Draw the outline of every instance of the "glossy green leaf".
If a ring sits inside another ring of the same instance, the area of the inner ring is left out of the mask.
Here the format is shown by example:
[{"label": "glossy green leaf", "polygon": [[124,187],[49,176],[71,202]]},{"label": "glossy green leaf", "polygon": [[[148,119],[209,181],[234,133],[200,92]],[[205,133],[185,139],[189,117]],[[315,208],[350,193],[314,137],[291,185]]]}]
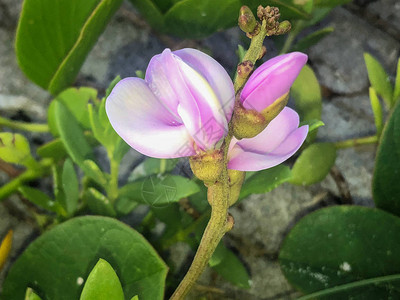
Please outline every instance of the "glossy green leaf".
[{"label": "glossy green leaf", "polygon": [[97,214],[106,216],[115,217],[116,213],[110,200],[100,192],[94,188],[90,188],[86,191],[85,195],[85,199],[89,207],[92,212]]},{"label": "glossy green leaf", "polygon": [[149,243],[137,232],[123,223],[111,218],[95,216],[88,216],[75,218],[61,224],[46,232],[33,242],[28,247],[12,266],[5,281],[4,280],[2,299],[23,299],[25,291],[28,286],[41,291],[41,295],[47,299],[67,300],[78,299],[83,287],[84,279],[88,277],[89,273],[100,258],[110,262],[121,281],[125,298],[129,299],[136,295],[142,300],[159,300],[163,299],[165,279],[167,271],[167,267]]},{"label": "glossy green leaf", "polygon": [[295,44],[291,50],[292,51],[299,51],[301,52],[306,50],[317,43],[325,37],[334,31],[334,27],[328,27],[321,29],[312,33],[301,39]]},{"label": "glossy green leaf", "polygon": [[92,149],[85,138],[84,134],[77,121],[65,106],[60,102],[56,101],[54,105],[55,113],[55,121],[57,129],[60,134],[61,139],[67,152],[74,162],[81,165],[86,158],[92,156]]},{"label": "glossy green leaf", "polygon": [[64,210],[60,204],[52,199],[41,191],[27,186],[21,186],[18,190],[23,196],[31,202],[40,207],[49,211],[57,213],[57,214],[65,216],[66,214],[65,210]]},{"label": "glossy green leaf", "polygon": [[[296,110],[299,114],[302,122],[306,121],[317,120],[321,120],[322,106],[322,99],[320,86],[313,70],[308,65],[304,66],[299,75],[292,86],[291,91],[291,95],[295,101]],[[315,131],[309,134],[307,138],[307,142],[312,142],[315,138],[317,134],[317,129]]]},{"label": "glossy green leaf", "polygon": [[371,85],[375,90],[384,100],[388,107],[392,107],[392,103],[393,89],[390,80],[389,76],[384,69],[380,63],[372,56],[368,53],[364,53],[364,57],[366,66],[367,67],[368,75]]},{"label": "glossy green leaf", "polygon": [[24,73],[33,81],[40,86],[50,91],[54,96],[65,88],[72,84],[82,65],[86,56],[95,43],[110,19],[121,4],[123,0],[64,0],[55,2],[51,0],[25,0],[18,26],[16,40],[16,50],[18,62]]},{"label": "glossy green leaf", "polygon": [[308,125],[309,127],[308,132],[310,133],[320,127],[326,125],[320,120],[312,119],[314,120],[304,121],[299,124],[299,128],[300,127],[304,125]]},{"label": "glossy green leaf", "polygon": [[90,160],[85,160],[83,163],[85,174],[99,184],[104,187],[107,183],[107,179],[105,174],[103,173],[99,167],[94,161]]},{"label": "glossy green leaf", "polygon": [[374,115],[374,119],[375,125],[377,131],[377,135],[380,136],[382,132],[383,128],[383,118],[382,107],[376,92],[373,87],[369,87],[369,96],[372,109]]},{"label": "glossy green leaf", "polygon": [[8,163],[23,165],[29,167],[36,167],[36,162],[31,155],[30,150],[29,142],[23,135],[19,134],[15,134],[8,132],[0,132],[0,159]]},{"label": "glossy green leaf", "polygon": [[291,172],[288,166],[282,165],[278,165],[278,166],[257,172],[252,176],[244,182],[240,193],[239,200],[244,198],[252,194],[260,194],[269,192],[281,184],[290,180],[291,176]]},{"label": "glossy green leaf", "polygon": [[160,171],[167,172],[173,170],[178,162],[178,159],[163,159],[151,158],[147,158],[142,162],[130,173],[128,181],[135,181],[151,175],[158,174],[162,172]]},{"label": "glossy green leaf", "polygon": [[134,201],[157,207],[160,206],[165,206],[171,203],[176,202],[183,198],[187,197],[200,191],[199,186],[193,181],[181,176],[167,174],[165,175],[153,175],[139,181],[129,183],[120,189],[119,196],[129,198]]},{"label": "glossy green leaf", "polygon": [[62,184],[64,192],[66,204],[66,209],[69,214],[73,214],[76,210],[78,205],[79,195],[79,182],[75,171],[74,166],[71,160],[67,159],[64,163],[63,167],[62,176]]},{"label": "glossy green leaf", "polygon": [[25,296],[25,298],[23,299],[28,300],[41,300],[41,299],[31,288],[27,288]]},{"label": "glossy green leaf", "polygon": [[237,286],[246,289],[250,288],[250,277],[246,269],[242,263],[238,258],[232,251],[228,249],[221,243],[220,243],[217,248],[212,257],[209,264],[213,269],[225,279]]},{"label": "glossy green leaf", "polygon": [[336,156],[336,150],[335,146],[331,143],[315,143],[306,148],[301,154],[296,161],[292,169],[292,176],[290,180],[291,184],[302,185],[310,185],[322,181],[327,175],[335,162]]},{"label": "glossy green leaf", "polygon": [[397,66],[397,70],[396,75],[395,84],[392,103],[394,106],[396,102],[399,101],[400,97],[400,58],[399,58]]},{"label": "glossy green leaf", "polygon": [[[336,206],[319,210],[301,219],[290,232],[284,241],[279,257],[282,271],[290,283],[305,294],[316,292],[320,292],[315,298],[304,297],[304,299],[327,299],[331,300],[342,299],[396,299],[400,297],[400,242],[398,235],[400,228],[400,218],[378,209],[354,206]],[[383,277],[389,275],[395,275],[391,277]]]},{"label": "glossy green leaf", "polygon": [[400,187],[399,183],[400,177],[400,101],[398,101],[389,119],[386,124],[381,137],[377,153],[372,187],[374,199],[376,206],[399,216],[400,216]]},{"label": "glossy green leaf", "polygon": [[56,138],[45,144],[44,144],[37,148],[37,154],[43,158],[51,158],[55,160],[56,161],[58,161],[66,157],[67,155],[65,148],[62,142],[59,138]]},{"label": "glossy green leaf", "polygon": [[90,273],[87,279],[80,297],[80,300],[125,300],[124,295],[120,281],[117,275],[111,265],[105,260],[100,258],[96,265]]}]

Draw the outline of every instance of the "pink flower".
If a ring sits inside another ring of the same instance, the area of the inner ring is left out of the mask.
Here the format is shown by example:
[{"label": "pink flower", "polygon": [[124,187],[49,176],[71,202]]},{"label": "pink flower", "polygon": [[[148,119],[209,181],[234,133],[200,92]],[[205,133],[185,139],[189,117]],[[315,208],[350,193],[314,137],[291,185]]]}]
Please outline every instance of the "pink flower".
[{"label": "pink flower", "polygon": [[301,70],[307,61],[307,55],[299,52],[294,52],[282,55],[273,58],[267,61],[254,71],[248,80],[243,89],[240,97],[243,107],[247,109],[253,109],[259,112],[261,112],[279,98],[289,92],[291,86]]},{"label": "pink flower", "polygon": [[293,155],[301,146],[307,136],[308,130],[308,124],[299,128],[299,115],[294,111],[286,106],[270,123],[260,134],[253,138],[238,140],[233,138],[229,148],[228,156],[229,162],[227,168],[242,171],[256,171],[273,167],[283,162]]},{"label": "pink flower", "polygon": [[207,150],[214,149],[219,141],[226,135],[234,104],[234,90],[232,82],[229,76],[222,66],[211,57],[195,49],[184,49],[172,52],[168,48],[161,54],[157,55],[152,58],[146,71],[145,80],[131,77],[123,79],[116,85],[106,101],[106,112],[115,131],[133,148],[145,155],[158,158],[171,158],[195,155],[200,150]]}]

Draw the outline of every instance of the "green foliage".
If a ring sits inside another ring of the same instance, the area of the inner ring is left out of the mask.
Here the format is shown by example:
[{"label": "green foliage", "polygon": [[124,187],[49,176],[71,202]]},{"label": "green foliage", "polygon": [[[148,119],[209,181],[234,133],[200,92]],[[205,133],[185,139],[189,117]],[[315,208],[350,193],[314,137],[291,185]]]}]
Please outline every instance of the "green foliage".
[{"label": "green foliage", "polygon": [[400,102],[398,101],[383,131],[377,153],[372,187],[374,199],[376,206],[387,211],[400,216],[400,203],[399,199],[400,191],[399,179],[400,173]]},{"label": "green foliage", "polygon": [[392,107],[393,88],[392,87],[389,78],[389,76],[384,69],[380,63],[372,56],[368,53],[364,53],[364,57],[366,66],[367,67],[368,75],[371,85],[374,89],[383,99],[388,107]]},{"label": "green foliage", "polygon": [[14,134],[7,132],[0,132],[0,159],[8,163],[23,165],[29,168],[33,168],[36,167],[36,162],[32,156],[30,152],[30,147],[28,142],[26,138],[22,135],[18,134]]},{"label": "green foliage", "polygon": [[167,267],[151,246],[141,235],[131,228],[116,220],[105,217],[91,217],[87,216],[72,219],[50,230],[31,243],[11,268],[3,286],[2,299],[23,299],[25,291],[28,286],[40,292],[47,299],[56,299],[63,300],[78,299],[82,289],[82,280],[88,277],[90,271],[97,262],[101,258],[111,263],[121,281],[123,291],[126,300],[138,294],[140,299],[147,300],[162,299],[164,292],[164,282],[167,271]]},{"label": "green foliage", "polygon": [[397,236],[400,229],[400,219],[379,209],[353,206],[337,206],[319,210],[305,217],[295,225],[284,241],[279,257],[282,270],[290,283],[305,294],[319,292],[305,297],[302,299],[394,299],[400,297],[400,272],[400,241]]},{"label": "green foliage", "polygon": [[101,215],[112,217],[116,217],[116,213],[110,200],[100,192],[94,188],[88,188],[85,194],[85,199],[87,204],[92,212]]},{"label": "green foliage", "polygon": [[51,0],[25,0],[18,26],[16,41],[16,52],[19,65],[28,78],[54,95],[57,94],[73,82],[86,56],[97,40],[111,17],[120,6],[123,0],[64,0],[55,2]]},{"label": "green foliage", "polygon": [[128,181],[132,182],[152,175],[172,171],[175,167],[178,162],[178,159],[162,159],[150,158],[146,158],[143,162],[138,165],[131,173],[129,176]]},{"label": "green foliage", "polygon": [[292,169],[292,176],[290,182],[297,185],[310,185],[322,181],[327,175],[335,162],[336,156],[336,150],[335,146],[331,143],[316,143],[311,145],[304,150],[296,161]]},{"label": "green foliage", "polygon": [[399,58],[397,66],[397,70],[395,82],[395,86],[393,96],[393,100],[392,102],[394,106],[398,100],[399,102],[400,96],[400,58]]},{"label": "green foliage", "polygon": [[240,193],[239,200],[243,199],[252,194],[260,194],[269,192],[281,184],[290,180],[291,176],[291,172],[289,167],[282,165],[278,165],[278,166],[257,172],[245,181],[243,185]]},{"label": "green foliage", "polygon": [[383,128],[383,118],[382,107],[380,103],[379,99],[375,90],[372,86],[369,89],[369,95],[371,106],[374,116],[374,120],[377,133],[377,136],[380,136],[382,132]]},{"label": "green foliage", "polygon": [[[291,96],[294,98],[296,109],[300,116],[301,121],[304,122],[314,120],[320,120],[322,111],[322,99],[320,86],[313,70],[308,65],[304,66],[299,75],[293,84],[291,90]],[[317,130],[313,132],[308,134],[307,140],[308,142],[312,142],[315,138],[317,134]]]},{"label": "green foliage", "polygon": [[21,186],[18,190],[23,196],[31,202],[40,207],[49,211],[57,213],[59,215],[66,216],[66,212],[62,206],[56,201],[55,201],[41,191],[27,186]]},{"label": "green foliage", "polygon": [[87,279],[80,297],[80,300],[124,300],[124,293],[121,284],[117,275],[111,265],[105,260],[100,258],[99,260],[90,273]]},{"label": "green foliage", "polygon": [[79,194],[79,184],[78,180],[72,161],[68,158],[64,163],[62,173],[62,187],[64,191],[65,199],[66,210],[69,214],[73,214],[76,210],[78,206]]},{"label": "green foliage", "polygon": [[31,288],[27,288],[25,296],[25,298],[23,299],[28,300],[41,300],[41,299]]},{"label": "green foliage", "polygon": [[309,48],[317,43],[325,37],[334,31],[334,27],[326,27],[324,28],[316,31],[299,40],[292,48],[291,51],[298,51],[303,52]]}]

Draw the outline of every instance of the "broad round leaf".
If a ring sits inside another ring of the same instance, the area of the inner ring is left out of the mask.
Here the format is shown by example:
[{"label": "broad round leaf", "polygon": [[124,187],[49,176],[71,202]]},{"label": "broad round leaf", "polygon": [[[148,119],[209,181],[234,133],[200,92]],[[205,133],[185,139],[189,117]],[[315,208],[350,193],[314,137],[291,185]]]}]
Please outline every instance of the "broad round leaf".
[{"label": "broad round leaf", "polygon": [[136,231],[117,220],[105,217],[87,216],[73,219],[64,223],[45,233],[32,243],[29,246],[13,265],[4,283],[2,299],[23,299],[26,288],[31,286],[43,299],[50,299],[65,300],[78,299],[83,287],[84,281],[100,258],[107,260],[114,268],[121,282],[126,300],[138,294],[141,300],[155,300],[163,298],[164,290],[164,283],[167,271],[167,267],[148,242]]},{"label": "broad round leaf", "polygon": [[288,281],[295,287],[306,294],[320,291],[319,296],[311,299],[391,299],[398,299],[400,295],[400,219],[382,210],[355,206],[337,206],[319,210],[305,217],[293,228],[284,241],[279,257],[281,267]]},{"label": "broad round leaf", "polygon": [[376,206],[387,211],[400,216],[400,146],[400,100],[396,106],[383,131],[383,132],[377,154],[373,182],[373,195]]}]

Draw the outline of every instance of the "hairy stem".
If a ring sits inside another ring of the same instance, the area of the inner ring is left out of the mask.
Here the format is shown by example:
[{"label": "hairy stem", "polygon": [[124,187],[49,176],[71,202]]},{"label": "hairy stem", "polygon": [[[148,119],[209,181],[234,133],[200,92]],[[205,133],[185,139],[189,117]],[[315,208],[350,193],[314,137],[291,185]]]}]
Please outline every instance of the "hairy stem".
[{"label": "hairy stem", "polygon": [[334,144],[337,149],[348,148],[357,146],[362,145],[370,144],[374,144],[378,143],[379,139],[378,136],[374,135],[375,136],[370,136],[358,138],[355,138],[337,142],[335,143]]},{"label": "hairy stem", "polygon": [[24,122],[10,120],[6,118],[0,117],[0,126],[4,126],[13,129],[28,131],[35,132],[49,132],[49,128],[47,124],[28,123]]}]

